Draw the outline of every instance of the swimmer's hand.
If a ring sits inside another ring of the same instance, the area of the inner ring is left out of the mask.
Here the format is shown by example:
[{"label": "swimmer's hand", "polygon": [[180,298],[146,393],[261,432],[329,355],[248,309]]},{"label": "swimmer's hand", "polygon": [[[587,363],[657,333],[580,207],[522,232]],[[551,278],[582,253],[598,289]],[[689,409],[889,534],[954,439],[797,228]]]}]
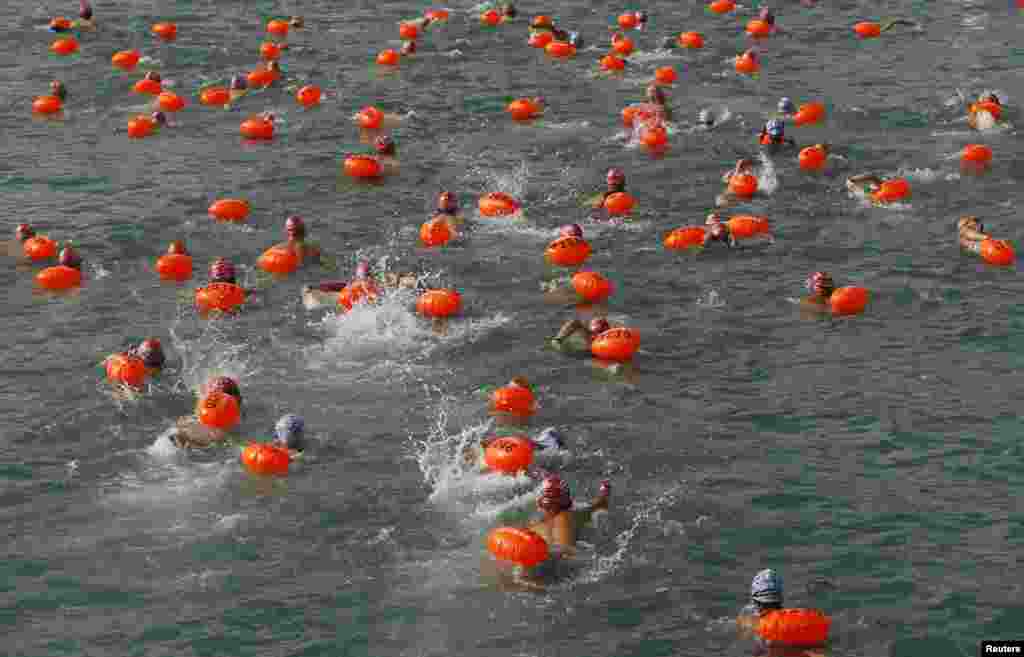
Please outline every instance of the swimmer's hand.
[{"label": "swimmer's hand", "polygon": [[584,198],[581,204],[584,207],[595,209],[603,207],[604,197],[603,192],[598,194],[592,195]]}]

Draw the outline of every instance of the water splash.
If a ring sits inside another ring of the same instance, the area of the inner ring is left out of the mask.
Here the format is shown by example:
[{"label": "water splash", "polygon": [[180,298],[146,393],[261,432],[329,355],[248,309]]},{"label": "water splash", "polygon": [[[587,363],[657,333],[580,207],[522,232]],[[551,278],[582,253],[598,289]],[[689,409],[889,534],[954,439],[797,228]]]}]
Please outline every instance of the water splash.
[{"label": "water splash", "polygon": [[198,394],[205,383],[214,377],[227,376],[233,378],[244,388],[244,381],[255,377],[260,371],[255,353],[248,343],[239,344],[230,342],[226,333],[229,325],[218,322],[203,322],[202,330],[197,337],[190,339],[178,334],[179,323],[174,323],[168,330],[174,348],[180,356],[181,364],[178,386]]},{"label": "water splash", "polygon": [[778,187],[779,183],[774,164],[771,159],[762,151],[757,155],[761,165],[758,169],[758,185],[757,190],[759,194],[770,196],[775,192]]},{"label": "water splash", "polygon": [[704,295],[697,299],[696,304],[698,307],[707,308],[720,308],[726,306],[726,301],[713,288]]}]

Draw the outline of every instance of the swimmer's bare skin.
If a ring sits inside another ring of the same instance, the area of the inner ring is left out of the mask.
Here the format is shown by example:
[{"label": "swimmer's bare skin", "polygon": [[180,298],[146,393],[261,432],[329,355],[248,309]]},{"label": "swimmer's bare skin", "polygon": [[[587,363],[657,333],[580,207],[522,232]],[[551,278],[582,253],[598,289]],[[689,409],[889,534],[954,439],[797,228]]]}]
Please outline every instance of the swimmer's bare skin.
[{"label": "swimmer's bare skin", "polygon": [[175,425],[175,433],[169,438],[176,447],[188,449],[204,449],[223,444],[228,440],[229,434],[220,429],[205,426],[194,416],[186,416],[178,419]]},{"label": "swimmer's bare skin", "polygon": [[[338,295],[351,281],[328,281],[315,286],[306,285],[303,289],[303,298],[305,305],[309,308],[321,307],[325,306],[332,307],[337,304]],[[388,272],[383,272],[376,277],[376,281],[379,286],[386,289],[416,289],[420,278],[414,273],[408,272],[404,273]]]},{"label": "swimmer's bare skin", "polygon": [[958,220],[958,241],[961,248],[976,253],[980,252],[982,242],[990,238],[990,236],[983,232],[983,227],[979,219],[973,216],[965,216]]},{"label": "swimmer's bare skin", "polygon": [[578,319],[573,319],[564,323],[557,334],[551,340],[555,345],[559,346],[567,340],[573,337],[579,337],[589,346],[595,336],[592,334],[587,325]]},{"label": "swimmer's bare skin", "polygon": [[562,556],[570,556],[575,555],[578,532],[583,525],[591,521],[594,513],[601,511],[607,511],[609,507],[610,489],[607,482],[603,482],[600,494],[588,505],[583,507],[560,511],[543,511],[544,517],[537,522],[531,524],[528,528],[543,537],[551,547],[556,547],[555,554]]},{"label": "swimmer's bare skin", "polygon": [[321,264],[321,251],[319,246],[314,242],[306,241],[305,239],[297,240],[293,239],[286,242],[276,244],[271,248],[290,251],[298,255],[301,261],[301,267],[310,264]]}]

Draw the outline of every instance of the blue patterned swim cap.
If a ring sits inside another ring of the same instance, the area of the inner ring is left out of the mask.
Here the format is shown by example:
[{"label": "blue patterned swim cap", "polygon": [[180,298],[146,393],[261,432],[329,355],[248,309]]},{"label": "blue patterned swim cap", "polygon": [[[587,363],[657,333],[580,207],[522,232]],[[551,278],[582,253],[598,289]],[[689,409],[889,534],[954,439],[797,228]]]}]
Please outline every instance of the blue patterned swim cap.
[{"label": "blue patterned swim cap", "polygon": [[784,126],[783,122],[776,119],[774,119],[767,122],[765,127],[767,134],[773,137],[778,138],[784,136]]},{"label": "blue patterned swim cap", "polygon": [[782,97],[779,102],[777,108],[780,113],[787,114],[791,114],[796,112],[796,108],[792,100],[787,97]]},{"label": "blue patterned swim cap", "polygon": [[751,599],[756,603],[763,605],[781,605],[783,600],[783,583],[780,575],[771,569],[766,569],[757,573],[753,579],[751,585]]},{"label": "blue patterned swim cap", "polygon": [[562,433],[554,427],[547,427],[532,441],[539,450],[554,450],[563,449],[565,445],[565,439]]},{"label": "blue patterned swim cap", "polygon": [[304,421],[302,417],[292,414],[286,414],[279,419],[275,427],[275,441],[291,449],[301,450],[303,446],[304,430]]}]

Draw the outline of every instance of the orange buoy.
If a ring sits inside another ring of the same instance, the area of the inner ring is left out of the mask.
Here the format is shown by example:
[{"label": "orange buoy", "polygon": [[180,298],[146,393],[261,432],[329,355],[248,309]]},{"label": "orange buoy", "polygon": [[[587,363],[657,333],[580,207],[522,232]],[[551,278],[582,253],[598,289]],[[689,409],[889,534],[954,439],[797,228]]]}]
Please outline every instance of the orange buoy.
[{"label": "orange buoy", "polygon": [[182,282],[191,279],[193,272],[193,261],[190,255],[179,253],[168,253],[158,258],[156,265],[156,269],[161,279]]},{"label": "orange buoy", "polygon": [[732,0],[716,0],[708,5],[708,9],[713,13],[721,15],[731,12],[735,9],[735,2]]},{"label": "orange buoy", "polygon": [[246,298],[244,289],[235,284],[219,282],[214,282],[196,290],[195,297],[196,304],[200,311],[205,312],[215,311],[226,312],[232,312],[245,302]]},{"label": "orange buoy", "polygon": [[758,179],[754,176],[750,174],[736,174],[731,176],[728,184],[728,188],[730,192],[739,197],[748,198],[753,196],[756,192],[758,188]]},{"label": "orange buoy", "polygon": [[412,23],[402,23],[399,27],[399,34],[401,39],[409,41],[416,40],[419,35],[419,30],[416,24]]},{"label": "orange buoy", "polygon": [[280,46],[272,42],[265,42],[261,44],[259,51],[261,58],[265,61],[271,61],[278,60],[281,54],[281,50]]},{"label": "orange buoy", "polygon": [[543,31],[532,34],[527,43],[532,47],[542,49],[544,48],[553,41],[553,35],[548,31]]},{"label": "orange buoy", "polygon": [[665,66],[663,67],[659,67],[655,72],[655,79],[657,83],[666,85],[674,83],[677,79],[677,74],[674,68],[670,66]]},{"label": "orange buoy", "polygon": [[72,29],[73,25],[71,21],[65,17],[56,17],[51,20],[49,24],[49,29],[53,31],[67,31]]},{"label": "orange buoy", "polygon": [[770,234],[770,226],[768,218],[745,215],[738,215],[731,218],[726,222],[731,235],[738,239],[755,237],[756,235]]},{"label": "orange buoy", "polygon": [[125,354],[115,354],[107,359],[105,365],[106,375],[109,382],[122,384],[134,387],[138,387],[143,384],[146,376],[146,368],[142,358]]},{"label": "orange buoy", "polygon": [[549,557],[549,551],[547,543],[539,534],[527,529],[504,527],[493,530],[487,537],[487,547],[493,556],[499,560],[513,563],[526,568],[531,568],[546,561]]},{"label": "orange buoy", "polygon": [[820,611],[807,609],[778,609],[768,611],[758,618],[757,633],[764,639],[771,642],[793,646],[803,646],[807,647],[820,645],[827,641],[831,619]]},{"label": "orange buoy", "polygon": [[152,33],[161,39],[168,42],[176,40],[177,28],[174,23],[166,22],[161,22],[153,25],[151,29]]},{"label": "orange buoy", "polygon": [[677,40],[680,45],[686,48],[699,49],[703,47],[704,43],[703,36],[697,32],[689,31],[691,32],[684,32],[680,34]]},{"label": "orange buoy", "polygon": [[617,21],[619,26],[624,29],[635,29],[639,23],[636,13],[624,13],[619,15]]},{"label": "orange buoy", "polygon": [[356,119],[360,126],[365,129],[377,129],[381,127],[384,117],[384,113],[375,107],[369,106],[359,111],[356,115]]},{"label": "orange buoy", "polygon": [[63,265],[58,265],[53,267],[49,267],[38,272],[35,279],[38,285],[45,289],[57,291],[70,289],[80,286],[81,282],[81,271],[75,268]]},{"label": "orange buoy", "polygon": [[513,214],[520,209],[519,203],[509,195],[499,192],[491,192],[481,197],[478,202],[478,206],[480,214],[491,217],[496,216],[505,216]]},{"label": "orange buoy", "polygon": [[250,212],[250,205],[246,200],[228,198],[215,200],[208,208],[208,212],[211,217],[217,220],[239,222],[244,221],[248,216]]},{"label": "orange buoy", "polygon": [[440,218],[428,221],[422,224],[419,235],[422,244],[427,247],[444,246],[454,237],[446,219]]},{"label": "orange buoy", "polygon": [[633,196],[625,192],[617,192],[609,195],[605,198],[603,205],[607,212],[611,215],[624,215],[629,214],[635,205],[635,200]]},{"label": "orange buoy", "polygon": [[275,70],[260,68],[249,73],[246,78],[248,86],[254,88],[265,88],[270,86],[279,78],[280,74]]},{"label": "orange buoy", "polygon": [[619,34],[613,36],[611,44],[613,49],[619,54],[627,56],[631,54],[634,50],[634,44],[632,40]]},{"label": "orange buoy", "polygon": [[126,51],[117,51],[112,57],[112,65],[115,67],[125,71],[131,71],[135,69],[142,54],[137,50],[128,50]]},{"label": "orange buoy", "polygon": [[693,247],[703,245],[705,237],[705,228],[700,226],[690,226],[676,229],[670,232],[665,238],[663,243],[666,249],[675,250],[682,250]]},{"label": "orange buoy", "polygon": [[572,267],[579,266],[588,259],[591,254],[591,247],[583,238],[566,236],[555,240],[545,249],[545,257],[548,262],[554,265],[564,267]]},{"label": "orange buoy", "polygon": [[441,21],[447,21],[449,18],[449,10],[443,9],[433,9],[425,12],[424,17],[434,22]]},{"label": "orange buoy", "polygon": [[400,60],[400,54],[395,50],[391,49],[387,49],[378,54],[376,61],[377,65],[393,66],[398,65]]},{"label": "orange buoy", "polygon": [[510,475],[514,475],[527,469],[533,463],[534,447],[532,442],[529,438],[518,436],[508,436],[491,439],[484,451],[484,462],[491,470]]},{"label": "orange buoy", "polygon": [[984,101],[979,103],[975,103],[970,106],[969,111],[972,114],[984,111],[990,113],[994,119],[999,120],[1001,116],[1002,108],[1000,105],[991,101]]},{"label": "orange buoy", "polygon": [[967,144],[962,151],[961,160],[966,163],[981,164],[988,164],[992,158],[992,151],[988,146],[977,144]]},{"label": "orange buoy", "polygon": [[63,105],[61,99],[55,96],[41,96],[34,99],[32,108],[34,113],[46,115],[58,113],[62,110]]},{"label": "orange buoy", "polygon": [[45,236],[33,236],[23,242],[23,253],[26,258],[36,262],[57,257],[57,245],[54,241]]},{"label": "orange buoy", "polygon": [[346,312],[351,310],[356,304],[372,304],[377,302],[380,296],[380,292],[376,285],[371,281],[365,280],[356,280],[347,285],[339,293],[337,300],[338,305]]},{"label": "orange buoy", "polygon": [[270,34],[280,37],[285,37],[288,35],[290,27],[288,21],[277,19],[273,19],[268,22],[266,26],[266,31]]},{"label": "orange buoy", "polygon": [[230,93],[228,89],[223,87],[211,87],[201,91],[200,96],[200,103],[206,106],[222,106],[230,102]]},{"label": "orange buoy", "polygon": [[418,313],[427,317],[436,318],[450,317],[459,313],[462,307],[461,297],[458,292],[452,289],[430,289],[421,294],[416,303],[416,309]]},{"label": "orange buoy", "polygon": [[251,473],[261,475],[287,475],[291,459],[288,450],[269,444],[250,443],[242,451],[240,458],[242,463]]},{"label": "orange buoy", "polygon": [[746,26],[746,33],[752,37],[757,38],[761,38],[768,37],[771,33],[772,29],[772,25],[766,21],[758,19],[755,19],[748,22]]},{"label": "orange buoy", "polygon": [[648,148],[657,150],[666,146],[668,142],[668,133],[666,128],[659,123],[653,125],[649,124],[645,124],[640,128],[639,139],[642,144]]},{"label": "orange buoy", "polygon": [[760,67],[756,57],[749,52],[747,52],[737,56],[734,66],[737,72],[743,74],[751,75],[758,72]]},{"label": "orange buoy", "polygon": [[300,256],[292,250],[287,248],[272,247],[264,252],[257,260],[257,266],[264,271],[278,275],[285,275],[290,274],[297,270],[300,263]]},{"label": "orange buoy", "polygon": [[166,112],[178,112],[186,106],[186,102],[181,96],[169,91],[165,91],[158,95],[157,100],[160,109]]},{"label": "orange buoy", "polygon": [[534,396],[530,388],[524,385],[510,384],[492,391],[490,409],[494,412],[507,413],[521,417],[527,417],[535,414],[536,406]]},{"label": "orange buoy", "polygon": [[599,359],[617,362],[625,362],[631,360],[638,349],[640,344],[640,335],[636,330],[623,327],[608,330],[595,337],[591,344],[592,354]]},{"label": "orange buoy", "polygon": [[308,85],[299,89],[296,94],[296,99],[298,103],[307,108],[313,107],[319,104],[322,94],[321,89],[314,85]]},{"label": "orange buoy", "polygon": [[801,150],[798,156],[798,160],[800,168],[807,171],[819,171],[825,167],[827,158],[827,153],[819,146],[810,146]]},{"label": "orange buoy", "polygon": [[196,414],[201,424],[210,427],[221,429],[228,429],[237,424],[240,418],[240,411],[238,400],[232,395],[222,392],[211,392],[199,400],[196,409]]},{"label": "orange buoy", "polygon": [[599,60],[599,64],[603,70],[614,71],[620,71],[625,69],[625,61],[622,59],[612,54],[608,54]]},{"label": "orange buoy", "polygon": [[904,179],[898,178],[885,181],[881,185],[879,190],[872,194],[872,198],[876,201],[886,203],[897,201],[906,198],[910,195],[910,188],[909,183]]},{"label": "orange buoy", "polygon": [[495,10],[491,9],[482,13],[479,20],[484,24],[492,27],[498,25],[501,21],[501,15]]},{"label": "orange buoy", "polygon": [[545,53],[550,56],[558,58],[566,58],[575,56],[576,52],[576,47],[567,42],[557,41],[551,40],[545,47]]},{"label": "orange buoy", "polygon": [[274,126],[273,122],[261,117],[253,117],[242,122],[240,126],[240,134],[247,139],[258,140],[272,140],[274,133]]},{"label": "orange buoy", "polygon": [[869,300],[869,291],[861,287],[842,287],[835,290],[829,298],[829,304],[834,315],[850,315],[862,313]]},{"label": "orange buoy", "polygon": [[881,27],[878,23],[868,22],[859,22],[852,27],[858,37],[862,39],[875,38],[879,37],[881,33]]},{"label": "orange buoy", "polygon": [[50,51],[59,56],[69,56],[79,51],[79,45],[77,40],[71,37],[58,39],[51,44]]},{"label": "orange buoy", "polygon": [[149,117],[143,115],[139,115],[129,120],[127,128],[127,133],[130,138],[143,138],[152,135],[156,130],[157,124]]},{"label": "orange buoy", "polygon": [[343,163],[344,173],[350,177],[364,179],[381,177],[382,169],[380,162],[374,157],[367,155],[348,155]]},{"label": "orange buoy", "polygon": [[612,283],[604,277],[597,273],[590,271],[578,272],[572,277],[572,285],[574,290],[578,296],[588,303],[599,303],[610,297],[614,290]]},{"label": "orange buoy", "polygon": [[641,103],[628,106],[623,109],[622,114],[623,125],[626,127],[633,127],[638,121],[643,122],[656,121],[660,120],[662,112],[657,106],[649,103]]},{"label": "orange buoy", "polygon": [[818,102],[811,102],[800,106],[797,112],[793,117],[794,125],[799,126],[815,124],[819,122],[825,117],[826,109],[822,103]]},{"label": "orange buoy", "polygon": [[162,92],[162,82],[148,78],[137,81],[133,86],[132,91],[135,93],[157,96]]},{"label": "orange buoy", "polygon": [[533,100],[526,98],[514,100],[506,107],[513,120],[520,121],[526,121],[537,117],[542,111]]},{"label": "orange buoy", "polygon": [[1015,263],[1015,252],[1013,246],[1008,242],[1004,240],[997,240],[989,238],[982,241],[980,247],[980,256],[989,264],[1001,266],[1007,266]]}]

